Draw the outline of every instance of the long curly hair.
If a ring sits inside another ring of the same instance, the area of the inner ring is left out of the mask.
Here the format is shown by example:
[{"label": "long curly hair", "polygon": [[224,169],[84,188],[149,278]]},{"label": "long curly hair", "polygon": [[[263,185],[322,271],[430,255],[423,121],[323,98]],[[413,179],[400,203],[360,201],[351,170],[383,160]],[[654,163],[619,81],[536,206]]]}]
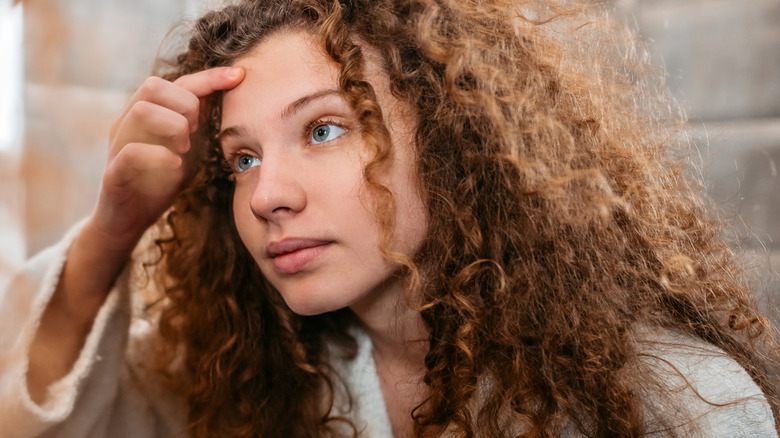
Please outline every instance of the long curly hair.
[{"label": "long curly hair", "polygon": [[[531,436],[555,436],[568,424],[587,436],[639,435],[666,426],[662,415],[648,414],[639,389],[655,377],[641,363],[636,332],[644,326],[673,330],[718,346],[742,365],[767,396],[776,418],[779,404],[769,379],[775,346],[772,327],[757,311],[745,277],[688,165],[682,119],[632,35],[601,16],[598,6],[551,0],[246,0],[202,16],[193,28],[188,48],[174,60],[168,79],[212,67],[231,64],[276,31],[304,30],[319,38],[325,53],[340,67],[339,86],[360,120],[364,142],[374,153],[363,174],[374,193],[382,254],[402,267],[408,279],[407,303],[415,303],[429,334],[424,377],[429,397],[413,411],[415,436],[434,434],[446,427],[465,436],[505,437],[508,418]],[[317,316],[298,316],[289,310],[242,245],[232,220],[232,182],[223,165],[217,137],[221,124],[219,93],[209,101],[195,149],[203,161],[158,227],[159,279],[164,289],[159,324],[162,368],[184,350],[182,369],[175,379],[189,406],[189,432],[194,436],[334,436],[357,428],[333,410],[340,377],[329,365],[332,350],[353,355],[357,348],[347,329],[357,321],[348,309]],[[378,55],[394,96],[416,108],[415,147],[420,188],[427,207],[429,230],[420,250],[410,259],[386,250],[393,229],[393,197],[376,176],[391,155],[389,137],[372,86],[362,78],[366,48]]]}]

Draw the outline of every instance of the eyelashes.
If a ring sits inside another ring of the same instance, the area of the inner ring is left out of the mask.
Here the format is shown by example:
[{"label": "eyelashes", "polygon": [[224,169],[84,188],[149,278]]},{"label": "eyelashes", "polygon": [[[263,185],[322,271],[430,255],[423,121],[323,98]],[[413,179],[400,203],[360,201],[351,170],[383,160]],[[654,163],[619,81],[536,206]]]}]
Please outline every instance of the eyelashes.
[{"label": "eyelashes", "polygon": [[253,167],[258,166],[262,164],[262,160],[259,158],[252,155],[244,154],[240,154],[233,160],[236,173],[241,173]]},{"label": "eyelashes", "polygon": [[308,138],[308,144],[316,145],[331,141],[339,137],[348,131],[342,125],[331,120],[323,119],[318,119],[309,123],[305,128],[304,133]]}]

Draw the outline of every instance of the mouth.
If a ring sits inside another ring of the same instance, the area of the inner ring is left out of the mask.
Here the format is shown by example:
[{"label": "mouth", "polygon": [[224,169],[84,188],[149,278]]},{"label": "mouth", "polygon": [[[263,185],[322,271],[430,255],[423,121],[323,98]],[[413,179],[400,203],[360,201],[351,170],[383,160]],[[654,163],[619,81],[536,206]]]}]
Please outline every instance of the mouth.
[{"label": "mouth", "polygon": [[272,261],[275,270],[280,274],[286,275],[293,274],[303,271],[306,267],[330,247],[334,243],[331,241],[316,239],[294,238],[291,238],[276,242],[271,242],[266,249],[266,254]]}]

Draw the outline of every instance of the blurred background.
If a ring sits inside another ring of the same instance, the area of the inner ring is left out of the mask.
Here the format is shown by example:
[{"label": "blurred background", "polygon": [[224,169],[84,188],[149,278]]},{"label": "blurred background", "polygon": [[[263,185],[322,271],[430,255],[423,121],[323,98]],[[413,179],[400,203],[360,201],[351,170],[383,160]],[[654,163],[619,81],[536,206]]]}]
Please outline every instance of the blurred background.
[{"label": "blurred background", "polygon": [[[108,129],[134,90],[148,75],[159,46],[169,29],[182,19],[195,18],[218,0],[139,0],[131,2],[116,0],[0,0],[0,287],[14,267],[43,248],[59,240],[69,227],[88,214],[94,204],[105,160]],[[666,66],[668,85],[689,115],[692,131],[698,143],[709,192],[734,226],[743,247],[756,256],[756,276],[767,292],[763,298],[773,314],[775,297],[780,295],[780,284],[774,271],[780,270],[780,55],[780,0],[610,0],[618,14],[633,17],[640,35],[651,44],[656,62]]]}]

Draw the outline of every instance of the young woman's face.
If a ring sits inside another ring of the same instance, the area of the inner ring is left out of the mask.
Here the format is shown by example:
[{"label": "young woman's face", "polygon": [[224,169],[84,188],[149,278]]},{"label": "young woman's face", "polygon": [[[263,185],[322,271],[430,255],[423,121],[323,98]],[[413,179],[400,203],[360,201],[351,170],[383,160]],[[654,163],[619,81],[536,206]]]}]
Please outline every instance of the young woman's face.
[{"label": "young woman's face", "polygon": [[[348,104],[339,94],[337,67],[306,33],[285,32],[270,37],[235,64],[246,69],[246,77],[240,85],[224,94],[221,139],[224,154],[235,172],[234,218],[241,239],[268,280],[280,293],[292,310],[300,314],[317,314],[363,303],[402,290],[402,280],[398,278],[398,267],[384,260],[377,247],[378,225],[371,209],[371,195],[362,178],[363,166],[369,157],[362,139],[359,125]],[[406,107],[390,95],[386,78],[377,65],[368,60],[366,76],[375,89],[393,140],[393,159],[390,169],[381,175],[381,182],[392,191],[396,204],[396,230],[391,249],[410,256],[417,250],[427,230],[425,207],[419,195],[413,149],[413,119]]]}]

